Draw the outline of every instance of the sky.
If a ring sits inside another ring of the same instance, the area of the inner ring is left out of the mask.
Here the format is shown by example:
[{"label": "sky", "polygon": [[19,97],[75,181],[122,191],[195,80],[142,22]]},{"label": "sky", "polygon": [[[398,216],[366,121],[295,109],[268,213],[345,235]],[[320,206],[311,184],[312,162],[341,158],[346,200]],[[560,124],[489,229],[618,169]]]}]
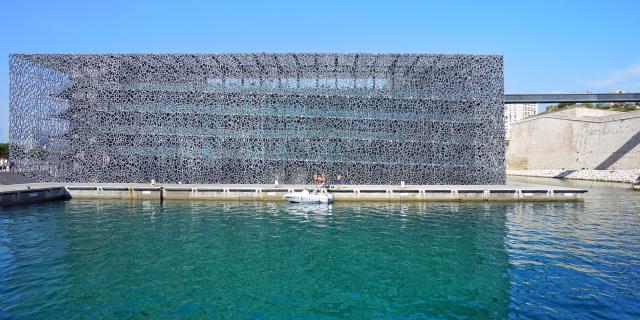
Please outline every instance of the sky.
[{"label": "sky", "polygon": [[8,67],[9,53],[214,53],[283,52],[428,53],[500,54],[504,56],[505,93],[571,93],[624,91],[640,93],[640,1],[558,1],[537,0],[533,1],[375,1],[318,0],[314,1],[235,1],[89,0],[65,1],[0,0],[0,141],[8,141],[9,113],[9,80]]}]

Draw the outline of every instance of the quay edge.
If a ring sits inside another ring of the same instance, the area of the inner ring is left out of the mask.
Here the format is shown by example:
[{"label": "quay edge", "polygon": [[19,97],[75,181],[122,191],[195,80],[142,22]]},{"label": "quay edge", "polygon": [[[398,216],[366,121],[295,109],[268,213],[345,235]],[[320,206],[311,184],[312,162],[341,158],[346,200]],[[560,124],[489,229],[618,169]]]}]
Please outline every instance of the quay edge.
[{"label": "quay edge", "polygon": [[[304,185],[228,185],[132,184],[96,183],[72,183],[68,184],[35,183],[27,185],[0,186],[0,206],[5,206],[63,199],[116,199],[139,200],[192,200],[215,201],[223,200],[240,201],[283,201],[284,194],[305,189],[314,190],[314,186]],[[333,194],[335,202],[379,201],[386,202],[436,202],[440,201],[481,202],[511,202],[524,201],[561,202],[582,201],[587,190],[581,189],[534,185],[407,185],[403,187],[398,185],[350,185],[339,188],[323,189]]]}]

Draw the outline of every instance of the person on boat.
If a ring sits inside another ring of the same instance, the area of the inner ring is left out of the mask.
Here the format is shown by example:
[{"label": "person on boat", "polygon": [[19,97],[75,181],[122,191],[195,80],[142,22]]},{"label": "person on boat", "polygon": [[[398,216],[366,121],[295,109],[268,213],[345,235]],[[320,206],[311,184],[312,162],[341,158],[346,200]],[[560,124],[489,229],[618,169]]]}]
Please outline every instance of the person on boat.
[{"label": "person on boat", "polygon": [[325,185],[326,179],[326,174],[324,171],[320,173],[320,177],[319,178],[320,182],[320,186],[321,188],[325,188],[327,186]]},{"label": "person on boat", "polygon": [[314,172],[313,176],[313,180],[316,187],[318,186],[319,181],[319,177],[318,172]]},{"label": "person on boat", "polygon": [[340,189],[342,182],[342,176],[339,172],[336,176],[335,185],[336,188],[339,189]]}]

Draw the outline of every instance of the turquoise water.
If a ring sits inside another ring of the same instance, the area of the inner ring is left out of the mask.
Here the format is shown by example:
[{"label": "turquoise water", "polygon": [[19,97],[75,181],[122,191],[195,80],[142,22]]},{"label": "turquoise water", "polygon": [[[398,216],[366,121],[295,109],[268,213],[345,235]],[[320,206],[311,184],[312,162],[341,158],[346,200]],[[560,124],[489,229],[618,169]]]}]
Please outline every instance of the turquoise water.
[{"label": "turquoise water", "polygon": [[330,207],[248,202],[142,202],[73,200],[1,209],[0,218],[0,318],[14,319],[408,319],[593,318],[630,319],[640,317],[640,193],[627,190],[622,185],[567,182],[552,182],[590,188],[585,203],[386,204],[382,203],[336,204]]}]

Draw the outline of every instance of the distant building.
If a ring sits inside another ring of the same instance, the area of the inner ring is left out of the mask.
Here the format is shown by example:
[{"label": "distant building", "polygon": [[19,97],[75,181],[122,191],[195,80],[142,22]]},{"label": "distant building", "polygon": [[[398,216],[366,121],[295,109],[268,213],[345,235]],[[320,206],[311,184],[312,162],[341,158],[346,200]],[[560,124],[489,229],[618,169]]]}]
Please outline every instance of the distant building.
[{"label": "distant building", "polygon": [[544,114],[522,120],[512,126],[511,138],[507,153],[507,168],[513,170],[536,169],[576,170],[583,169],[608,170],[635,170],[640,168],[640,111],[620,112],[587,108],[571,108],[548,114]]},{"label": "distant building", "polygon": [[538,104],[506,104],[504,110],[505,132],[505,139],[510,141],[511,133],[511,124],[517,122],[525,118],[533,116],[538,114]]},{"label": "distant building", "polygon": [[[616,94],[620,94],[624,93],[624,91],[620,89],[617,90],[615,90],[608,93]],[[620,103],[612,102],[608,102],[610,103],[606,103],[610,106],[615,106],[613,105],[618,104]]]}]

